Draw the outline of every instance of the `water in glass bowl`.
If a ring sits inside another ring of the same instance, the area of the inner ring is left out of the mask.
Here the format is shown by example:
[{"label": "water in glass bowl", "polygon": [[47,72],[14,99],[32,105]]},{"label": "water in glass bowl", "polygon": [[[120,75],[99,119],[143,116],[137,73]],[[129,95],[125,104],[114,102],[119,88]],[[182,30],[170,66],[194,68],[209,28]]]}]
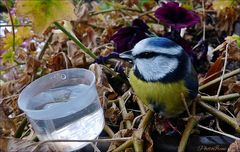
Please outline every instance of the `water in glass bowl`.
[{"label": "water in glass bowl", "polygon": [[[38,120],[30,119],[32,125],[34,125],[35,130],[40,140],[64,139],[69,140],[91,140],[97,138],[101,132],[104,126],[104,118],[103,111],[99,102],[98,96],[96,92],[91,92],[91,89],[88,89],[89,86],[81,84],[80,85],[66,86],[50,89],[46,91],[40,93],[33,97],[32,100],[31,105],[29,105],[28,109],[37,110],[47,110],[52,108],[57,111],[60,106],[64,105],[67,110],[68,105],[64,104],[65,103],[69,104],[75,108],[75,113],[70,110],[62,111],[66,113],[65,117],[61,117],[54,119],[42,120]],[[53,144],[57,150],[66,151],[73,151],[81,148],[89,144],[85,142],[57,142]],[[91,95],[91,98],[88,98],[89,94]],[[76,112],[76,107],[78,109]],[[88,90],[86,93],[86,89]]]}]

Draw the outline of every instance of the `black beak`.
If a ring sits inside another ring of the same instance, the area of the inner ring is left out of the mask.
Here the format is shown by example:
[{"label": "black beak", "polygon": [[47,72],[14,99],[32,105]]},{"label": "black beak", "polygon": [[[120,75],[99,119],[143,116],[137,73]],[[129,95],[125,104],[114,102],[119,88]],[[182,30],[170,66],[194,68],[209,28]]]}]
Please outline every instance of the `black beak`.
[{"label": "black beak", "polygon": [[132,55],[132,51],[131,50],[129,51],[124,52],[120,54],[119,53],[119,57],[122,59],[129,60],[132,60],[130,61],[134,60],[134,56]]}]

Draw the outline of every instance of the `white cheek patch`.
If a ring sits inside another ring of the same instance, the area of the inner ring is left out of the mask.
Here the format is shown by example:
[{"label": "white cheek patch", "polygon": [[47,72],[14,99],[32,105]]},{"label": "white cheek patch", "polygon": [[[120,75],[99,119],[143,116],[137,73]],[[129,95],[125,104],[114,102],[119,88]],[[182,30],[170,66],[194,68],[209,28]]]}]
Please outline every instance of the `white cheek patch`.
[{"label": "white cheek patch", "polygon": [[153,81],[158,80],[163,78],[169,73],[175,71],[178,66],[179,62],[177,58],[169,58],[165,56],[158,56],[154,58],[144,59],[136,59],[135,64],[137,67],[139,71],[139,72],[143,77],[146,81]]}]

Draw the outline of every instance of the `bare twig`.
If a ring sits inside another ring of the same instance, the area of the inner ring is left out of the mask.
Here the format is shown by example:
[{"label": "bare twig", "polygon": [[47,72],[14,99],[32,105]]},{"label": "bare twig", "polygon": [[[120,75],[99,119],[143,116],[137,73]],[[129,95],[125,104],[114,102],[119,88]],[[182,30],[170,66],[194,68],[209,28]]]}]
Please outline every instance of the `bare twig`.
[{"label": "bare twig", "polygon": [[140,123],[138,128],[141,129],[142,128],[146,128],[146,127],[149,123],[153,117],[154,113],[153,111],[149,110],[148,110],[146,114],[144,116],[141,122],[142,123]]},{"label": "bare twig", "polygon": [[178,152],[184,152],[187,144],[187,142],[191,133],[192,129],[197,125],[199,118],[195,117],[197,116],[193,116],[189,118],[188,121],[188,122],[182,135],[179,146],[178,147]]},{"label": "bare twig", "polygon": [[20,24],[18,25],[0,25],[0,29],[2,27],[13,27],[11,26],[18,27],[27,27],[25,26],[30,27],[33,25],[29,24]]},{"label": "bare twig", "polygon": [[8,1],[6,0],[5,0],[5,4],[9,15],[12,29],[13,41],[13,46],[12,44],[13,52],[15,52],[15,29],[12,15],[10,11],[10,9],[8,5]]},{"label": "bare twig", "polygon": [[[221,81],[221,77],[219,77],[215,79],[203,85],[202,84],[199,88],[199,92],[200,91],[212,85]],[[223,78],[224,80],[234,76],[240,73],[240,68],[237,69],[232,71],[228,73],[223,75]]]},{"label": "bare twig", "polygon": [[130,139],[128,140],[118,147],[111,152],[119,152],[123,151],[127,148],[131,146],[132,146],[133,142],[133,141],[134,140]]},{"label": "bare twig", "polygon": [[205,32],[206,34],[206,27],[205,14],[206,16],[205,11],[205,0],[202,0],[202,5],[203,19],[202,21],[203,25],[203,37],[202,38],[204,42],[206,38],[205,34],[206,36]]},{"label": "bare twig", "polygon": [[133,138],[131,137],[125,137],[123,138],[119,138],[103,139],[87,140],[69,140],[65,139],[53,140],[49,140],[43,141],[38,143],[34,149],[32,150],[33,152],[38,150],[42,144],[57,142],[93,142],[91,143],[96,142],[105,142],[120,141],[127,141]]},{"label": "bare twig", "polygon": [[132,125],[131,121],[129,120],[128,119],[128,113],[125,106],[125,101],[121,98],[119,98],[119,106],[121,110],[121,112],[124,122],[125,120],[126,127],[127,129],[131,129]]},{"label": "bare twig", "polygon": [[128,147],[129,147],[133,144],[133,140],[135,140],[135,144],[134,146],[135,150],[142,146],[140,143],[141,142],[136,142],[137,139],[138,141],[141,137],[145,128],[146,128],[154,114],[155,113],[150,110],[148,110],[146,114],[144,116],[138,127],[137,134],[138,134],[136,139],[130,139],[121,145],[112,152],[117,152],[122,151]]},{"label": "bare twig", "polygon": [[220,102],[228,101],[236,98],[240,97],[240,94],[238,93],[232,93],[234,94],[230,94],[219,96],[201,96],[201,99],[205,101]]},{"label": "bare twig", "polygon": [[237,137],[230,134],[224,133],[210,128],[203,126],[199,124],[197,126],[200,128],[213,132],[219,134],[226,136],[235,140],[240,140],[240,138]]},{"label": "bare twig", "polygon": [[54,33],[51,33],[44,45],[42,49],[37,57],[38,60],[41,60],[46,50],[47,49],[50,42],[52,38],[53,34]]},{"label": "bare twig", "polygon": [[105,124],[104,126],[104,130],[109,136],[110,137],[112,138],[114,136],[114,132],[112,130],[109,126]]},{"label": "bare twig", "polygon": [[[225,55],[224,64],[222,72],[221,78],[218,89],[216,96],[217,97],[219,97],[223,82],[223,77],[225,73],[226,69],[227,62],[228,56],[228,50],[230,43],[227,43],[225,51]],[[217,119],[216,118],[217,127],[219,131],[223,131],[222,130],[219,124],[219,120]],[[219,111],[221,106],[219,102],[217,102],[217,108]]]},{"label": "bare twig", "polygon": [[139,18],[143,16],[151,14],[155,12],[156,11],[151,10],[149,11],[147,11],[142,13],[138,16]]},{"label": "bare twig", "polygon": [[220,82],[217,93],[217,98],[219,96],[222,86],[222,84],[223,82],[226,69],[227,62],[228,56],[228,49],[230,44],[228,43],[226,46],[225,54],[224,65],[223,70],[221,71],[223,71],[221,76],[220,79],[221,77]]},{"label": "bare twig", "polygon": [[198,104],[202,106],[204,108],[211,114],[215,116],[225,122],[230,125],[234,128],[235,128],[236,132],[240,133],[240,127],[237,121],[233,118],[220,111],[209,105],[201,101],[198,101]]}]

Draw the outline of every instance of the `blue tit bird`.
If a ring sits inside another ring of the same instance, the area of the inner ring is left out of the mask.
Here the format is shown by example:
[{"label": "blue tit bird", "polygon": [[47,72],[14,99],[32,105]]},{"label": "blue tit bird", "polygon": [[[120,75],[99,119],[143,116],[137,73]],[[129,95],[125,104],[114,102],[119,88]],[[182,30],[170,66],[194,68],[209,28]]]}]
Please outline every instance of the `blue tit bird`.
[{"label": "blue tit bird", "polygon": [[189,56],[185,52],[182,47],[173,41],[169,39],[161,37],[151,37],[142,40],[137,43],[132,50],[124,52],[120,54],[120,58],[130,60],[133,62],[133,66],[129,73],[129,81],[135,93],[144,104],[154,111],[165,117],[174,117],[183,112],[186,108],[184,104],[182,95],[184,95],[187,104],[190,105],[192,100],[197,96],[198,90],[198,80],[197,75],[193,67]]}]

